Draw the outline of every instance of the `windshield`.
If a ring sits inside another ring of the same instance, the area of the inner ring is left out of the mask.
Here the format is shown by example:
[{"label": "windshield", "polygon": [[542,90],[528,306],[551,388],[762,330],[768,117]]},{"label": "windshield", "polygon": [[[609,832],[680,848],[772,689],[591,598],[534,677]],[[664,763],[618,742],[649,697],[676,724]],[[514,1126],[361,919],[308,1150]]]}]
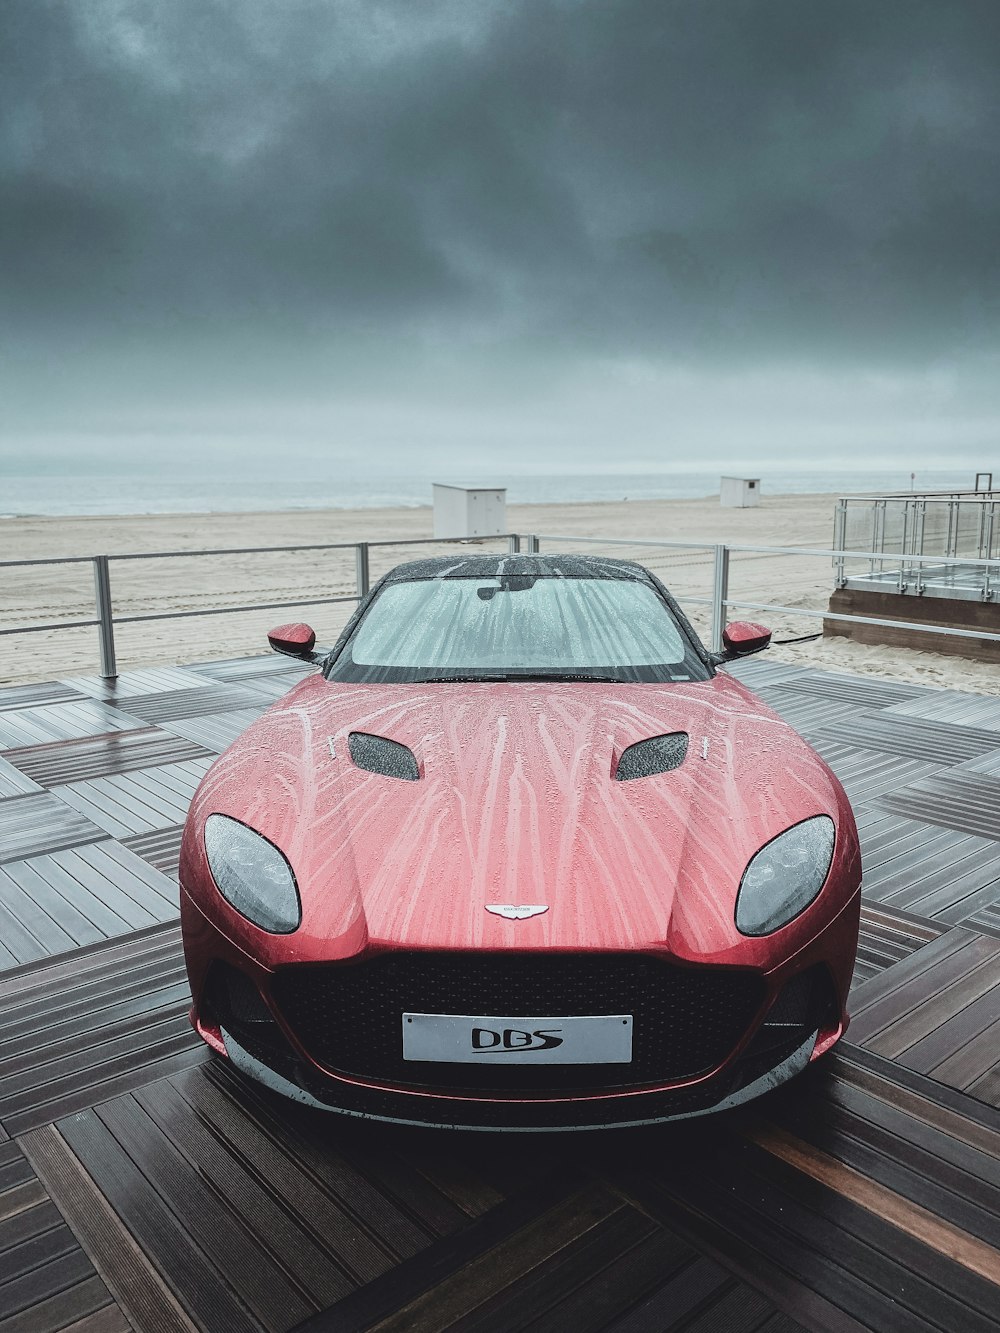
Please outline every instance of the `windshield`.
[{"label": "windshield", "polygon": [[387,584],[376,597],[327,672],[329,679],[360,681],[421,681],[438,679],[591,678],[631,681],[703,680],[710,674],[664,600],[651,584],[627,579],[508,576],[499,578],[431,578]]}]

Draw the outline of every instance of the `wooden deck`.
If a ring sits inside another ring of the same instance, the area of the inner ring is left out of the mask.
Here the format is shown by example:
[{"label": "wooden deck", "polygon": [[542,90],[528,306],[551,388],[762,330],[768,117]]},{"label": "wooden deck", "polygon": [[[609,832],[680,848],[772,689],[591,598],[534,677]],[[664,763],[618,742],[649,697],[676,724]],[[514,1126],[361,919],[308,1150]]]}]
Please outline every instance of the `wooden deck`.
[{"label": "wooden deck", "polygon": [[942,1330],[947,1333],[1000,1329],[1000,700],[810,671],[767,660],[742,665],[739,672],[807,736],[838,771],[855,805],[864,843],[865,901],[850,1040],[793,1084],[735,1114],[637,1132],[557,1136],[456,1135],[356,1123],[299,1108],[241,1080],[192,1037],[176,919],[176,857],[185,804],[210,759],[298,676],[298,668],[279,658],[124,673],[113,690],[91,677],[0,691],[0,1329],[3,1333],[292,1330],[585,1330],[791,1333],[794,1329]]}]

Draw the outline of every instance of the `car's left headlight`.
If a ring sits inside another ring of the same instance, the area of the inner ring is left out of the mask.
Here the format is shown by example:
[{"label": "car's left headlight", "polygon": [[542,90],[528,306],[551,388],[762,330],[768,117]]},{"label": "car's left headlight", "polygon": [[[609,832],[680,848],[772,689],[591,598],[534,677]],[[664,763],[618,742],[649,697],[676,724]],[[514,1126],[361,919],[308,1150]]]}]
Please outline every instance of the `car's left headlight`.
[{"label": "car's left headlight", "polygon": [[221,894],[240,914],[262,929],[271,933],[286,934],[295,931],[301,922],[301,906],[293,870],[280,850],[262,836],[238,821],[220,814],[211,814],[206,821],[204,832],[205,851],[212,875]]},{"label": "car's left headlight", "polygon": [[747,936],[766,936],[795,918],[817,897],[828,875],[835,843],[835,827],[832,819],[824,815],[810,818],[790,828],[767,844],[751,859],[743,875],[736,902],[735,920],[738,931]]}]

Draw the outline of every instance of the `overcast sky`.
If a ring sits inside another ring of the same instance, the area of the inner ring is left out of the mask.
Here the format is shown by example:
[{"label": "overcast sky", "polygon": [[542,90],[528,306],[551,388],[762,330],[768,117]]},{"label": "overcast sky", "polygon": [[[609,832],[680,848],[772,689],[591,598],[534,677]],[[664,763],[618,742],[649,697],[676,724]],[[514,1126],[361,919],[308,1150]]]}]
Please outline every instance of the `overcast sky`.
[{"label": "overcast sky", "polygon": [[1000,2],[982,0],[286,0],[4,0],[0,7],[0,414],[6,452],[162,437],[239,450],[289,438],[393,460],[408,450],[483,451],[505,443],[526,460],[593,466],[762,458],[1000,465]]}]

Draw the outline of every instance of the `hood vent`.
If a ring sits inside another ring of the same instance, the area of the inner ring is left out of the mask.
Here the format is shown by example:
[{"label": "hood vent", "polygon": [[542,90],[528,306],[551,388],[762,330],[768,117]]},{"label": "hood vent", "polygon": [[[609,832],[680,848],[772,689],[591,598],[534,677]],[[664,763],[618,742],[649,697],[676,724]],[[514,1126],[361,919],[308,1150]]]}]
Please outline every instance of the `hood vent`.
[{"label": "hood vent", "polygon": [[650,738],[629,746],[622,754],[615,775],[616,780],[623,781],[647,777],[673,770],[682,764],[687,754],[689,735],[683,731]]},{"label": "hood vent", "polygon": [[415,756],[409,748],[399,743],[380,736],[353,731],[348,738],[349,752],[355,765],[365,770],[394,778],[410,781],[419,781],[420,774]]}]

